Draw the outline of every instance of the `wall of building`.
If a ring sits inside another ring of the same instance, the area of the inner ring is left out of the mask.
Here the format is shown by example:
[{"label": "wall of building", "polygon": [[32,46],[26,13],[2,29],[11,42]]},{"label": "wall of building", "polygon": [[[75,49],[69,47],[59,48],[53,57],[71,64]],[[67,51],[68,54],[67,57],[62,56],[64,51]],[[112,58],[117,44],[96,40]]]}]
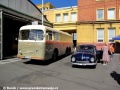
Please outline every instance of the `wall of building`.
[{"label": "wall of building", "polygon": [[116,9],[116,13],[115,11],[116,15],[116,19],[120,19],[119,11],[120,11],[119,7],[120,5],[120,0],[91,0],[93,1],[89,0],[78,0],[78,21],[96,21],[96,10],[102,8],[100,9],[104,9],[104,20],[107,20],[107,9],[110,8],[115,8]]},{"label": "wall of building", "polygon": [[[107,23],[103,24],[81,24],[77,26],[77,43],[82,44],[93,44],[97,45],[99,50],[101,47],[99,47],[99,46],[103,46],[105,42],[108,43],[110,43],[108,37],[109,32],[108,31],[109,28],[115,28],[115,33],[116,37],[118,35],[120,35],[120,23],[113,23],[111,27],[111,24]],[[103,40],[105,41],[101,42],[98,42],[97,39],[97,30],[98,28],[102,28],[104,31],[104,39]]]},{"label": "wall of building", "polygon": [[[46,16],[47,20],[51,22],[52,24],[53,22],[53,28],[57,30],[61,30],[62,31],[67,32],[73,35],[73,39],[74,39],[74,37],[73,33],[76,33],[77,29],[77,23],[76,25],[78,15],[77,17],[77,6],[72,6],[72,8],[70,7],[54,8],[55,9],[44,10],[44,15]],[[65,22],[64,18],[64,14],[68,14],[67,18],[68,16],[68,18]],[[72,18],[72,14],[75,13],[76,13],[74,20]],[[60,16],[59,20],[60,19],[58,22],[57,19],[56,20],[58,13]],[[77,39],[73,40],[73,42],[76,47],[76,40]]]},{"label": "wall of building", "polygon": [[[89,0],[78,0],[78,19],[77,26],[78,24],[77,29],[77,43],[81,44],[85,43],[90,44],[94,44],[96,45],[98,49],[102,49],[100,48],[106,43],[112,43],[110,42],[109,41],[109,33],[108,29],[114,28],[115,32],[115,36],[120,35],[120,7],[119,9],[120,5],[120,0],[91,0],[93,1]],[[98,35],[97,30],[99,29],[103,29],[104,33],[103,37],[103,42],[98,42]],[[115,10],[114,15],[115,13],[115,17],[113,19],[109,19],[108,16],[108,9],[111,9],[109,8],[114,8]],[[103,19],[98,19],[97,15],[97,11],[98,9],[102,9],[103,11]]]},{"label": "wall of building", "polygon": [[54,10],[48,10],[44,11],[44,14],[49,22],[54,23]]},{"label": "wall of building", "polygon": [[[55,8],[50,2],[46,2],[48,3],[44,3],[43,6],[43,10],[47,10]],[[42,9],[42,4],[38,4],[36,5],[41,11]]]},{"label": "wall of building", "polygon": [[[73,6],[72,8],[70,7],[57,8],[55,9],[44,10],[44,15],[46,15],[47,20],[51,22],[52,24],[53,22],[53,28],[57,29],[58,30],[62,30],[66,32],[73,33],[75,33],[77,29],[77,24],[76,26],[77,18],[77,6]],[[76,20],[72,21],[71,17],[71,13],[72,13],[75,12],[76,14]],[[56,16],[58,14],[60,14],[60,21],[58,22],[57,23]],[[66,21],[64,21],[64,14],[68,14],[68,20]]]},{"label": "wall of building", "polygon": [[[59,30],[61,30],[69,32],[76,32],[77,28],[76,29],[77,25],[76,27],[77,15],[77,8],[75,5],[74,7],[70,8],[72,7],[67,7],[55,9],[54,12],[54,26],[53,24],[54,28],[55,28]],[[72,13],[75,12],[76,14],[76,20],[73,21],[71,18],[71,13]],[[57,22],[56,19],[56,15],[59,14],[60,14],[60,22]],[[64,21],[64,14],[68,14],[68,20],[66,21]]]},{"label": "wall of building", "polygon": [[[0,0],[0,5],[2,5],[13,10],[17,11],[30,16],[34,16],[33,17],[41,20],[42,15],[41,14],[41,13],[37,7],[29,0]],[[46,21],[47,23],[47,21],[44,17],[44,21]]]}]

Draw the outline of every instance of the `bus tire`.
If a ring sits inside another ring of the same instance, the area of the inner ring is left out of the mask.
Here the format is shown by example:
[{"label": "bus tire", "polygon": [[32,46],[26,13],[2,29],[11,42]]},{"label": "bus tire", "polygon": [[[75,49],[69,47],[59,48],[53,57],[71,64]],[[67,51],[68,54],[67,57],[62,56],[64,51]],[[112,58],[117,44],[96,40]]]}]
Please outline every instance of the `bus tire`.
[{"label": "bus tire", "polygon": [[68,48],[66,48],[65,52],[65,56],[68,56],[69,50],[68,52]]},{"label": "bus tire", "polygon": [[70,56],[71,52],[71,49],[70,46],[68,51],[70,52],[68,52]]},{"label": "bus tire", "polygon": [[56,61],[58,56],[56,49],[53,53],[52,58],[53,61]]}]

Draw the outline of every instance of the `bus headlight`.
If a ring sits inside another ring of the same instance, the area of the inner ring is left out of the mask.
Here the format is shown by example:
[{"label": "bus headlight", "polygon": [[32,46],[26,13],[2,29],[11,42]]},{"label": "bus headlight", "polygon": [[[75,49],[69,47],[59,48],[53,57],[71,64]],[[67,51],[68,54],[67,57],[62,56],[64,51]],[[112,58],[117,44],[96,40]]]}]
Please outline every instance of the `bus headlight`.
[{"label": "bus headlight", "polygon": [[95,60],[93,56],[90,60],[91,62],[95,62],[93,61]]},{"label": "bus headlight", "polygon": [[39,53],[39,50],[36,50],[36,53]]},{"label": "bus headlight", "polygon": [[22,52],[20,48],[19,51],[20,54]]},{"label": "bus headlight", "polygon": [[72,57],[71,60],[73,63],[75,61],[75,57]]}]

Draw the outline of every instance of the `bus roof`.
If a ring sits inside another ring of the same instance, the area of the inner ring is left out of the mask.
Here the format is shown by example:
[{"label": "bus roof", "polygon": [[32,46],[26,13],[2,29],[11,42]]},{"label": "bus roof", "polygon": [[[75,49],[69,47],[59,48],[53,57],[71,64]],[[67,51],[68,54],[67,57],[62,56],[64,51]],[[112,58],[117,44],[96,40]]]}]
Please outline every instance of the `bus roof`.
[{"label": "bus roof", "polygon": [[61,30],[56,30],[53,28],[47,26],[41,25],[24,25],[26,26],[22,26],[20,29],[20,30],[31,29],[46,29],[56,32],[64,34],[69,36],[73,36],[72,35],[66,32],[60,31]]}]

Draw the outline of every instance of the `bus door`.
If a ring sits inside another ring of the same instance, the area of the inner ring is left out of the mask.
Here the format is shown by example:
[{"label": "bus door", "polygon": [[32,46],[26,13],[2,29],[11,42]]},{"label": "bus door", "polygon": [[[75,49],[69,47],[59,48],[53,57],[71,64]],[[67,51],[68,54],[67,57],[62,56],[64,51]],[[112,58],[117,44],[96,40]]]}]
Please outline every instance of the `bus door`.
[{"label": "bus door", "polygon": [[46,50],[45,48],[46,52],[45,55],[47,58],[48,59],[52,57],[53,51],[53,47],[52,49],[53,45],[52,36],[52,31],[47,30],[46,33]]}]

